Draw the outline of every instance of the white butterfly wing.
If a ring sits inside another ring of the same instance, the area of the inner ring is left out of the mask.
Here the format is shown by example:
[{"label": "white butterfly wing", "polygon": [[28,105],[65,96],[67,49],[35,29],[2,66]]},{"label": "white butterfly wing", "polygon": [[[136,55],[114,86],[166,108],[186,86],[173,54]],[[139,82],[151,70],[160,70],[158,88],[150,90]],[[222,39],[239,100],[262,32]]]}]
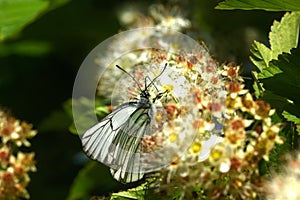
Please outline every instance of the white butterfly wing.
[{"label": "white butterfly wing", "polygon": [[122,182],[131,182],[139,180],[143,177],[143,171],[139,151],[142,151],[140,144],[141,139],[147,131],[148,131],[151,119],[151,108],[150,104],[141,105],[136,102],[130,102],[120,106],[98,123],[84,133],[81,139],[82,140],[83,148],[87,155],[93,159],[103,163],[109,166],[115,179]]},{"label": "white butterfly wing", "polygon": [[129,117],[136,109],[136,105],[127,104],[123,104],[111,113],[109,114],[98,123],[89,129],[82,135],[81,139],[84,150],[88,156],[97,161],[105,163],[109,148],[105,148],[111,144],[114,138],[119,130],[121,126],[125,124]]}]

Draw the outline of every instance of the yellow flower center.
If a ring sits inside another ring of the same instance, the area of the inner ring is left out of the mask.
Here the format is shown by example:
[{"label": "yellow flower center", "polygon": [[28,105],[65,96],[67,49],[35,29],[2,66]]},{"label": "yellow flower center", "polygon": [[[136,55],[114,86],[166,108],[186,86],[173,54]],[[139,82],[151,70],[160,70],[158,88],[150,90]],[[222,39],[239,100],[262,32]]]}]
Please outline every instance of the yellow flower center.
[{"label": "yellow flower center", "polygon": [[202,145],[201,143],[197,142],[196,142],[192,145],[191,149],[192,153],[199,153],[201,151]]},{"label": "yellow flower center", "polygon": [[178,135],[176,133],[172,133],[172,135],[171,133],[168,139],[169,139],[169,142],[173,143],[177,141],[178,139]]}]

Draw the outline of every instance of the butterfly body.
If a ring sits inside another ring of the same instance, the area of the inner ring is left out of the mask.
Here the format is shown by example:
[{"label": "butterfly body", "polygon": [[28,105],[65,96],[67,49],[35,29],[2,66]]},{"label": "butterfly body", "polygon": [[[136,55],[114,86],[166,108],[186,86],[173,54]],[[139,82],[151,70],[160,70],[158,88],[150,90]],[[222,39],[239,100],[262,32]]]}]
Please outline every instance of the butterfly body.
[{"label": "butterfly body", "polygon": [[160,93],[152,99],[148,91],[148,90],[150,84],[141,91],[139,101],[131,101],[120,105],[98,123],[86,131],[81,137],[83,148],[86,153],[91,159],[96,160],[110,167],[113,175],[115,179],[124,183],[133,182],[142,178],[145,172],[143,160],[141,159],[141,155],[143,152],[143,148],[141,144],[141,141],[144,136],[151,134],[151,124],[155,109],[154,102],[158,99],[162,97],[163,93]]}]

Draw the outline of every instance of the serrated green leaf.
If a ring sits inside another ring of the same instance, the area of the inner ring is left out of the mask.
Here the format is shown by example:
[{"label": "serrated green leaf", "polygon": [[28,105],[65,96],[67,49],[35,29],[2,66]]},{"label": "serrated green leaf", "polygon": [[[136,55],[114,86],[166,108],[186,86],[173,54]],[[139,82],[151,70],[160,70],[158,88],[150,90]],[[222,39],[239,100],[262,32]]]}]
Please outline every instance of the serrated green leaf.
[{"label": "serrated green leaf", "polygon": [[299,77],[300,71],[300,48],[292,50],[292,54],[285,53],[279,56],[278,60],[274,60],[270,62],[270,68],[279,68],[283,73],[276,73],[273,77],[261,79],[260,80],[263,84],[265,89],[277,95],[290,100],[293,102],[293,109],[288,110],[294,114],[300,113],[300,81]]},{"label": "serrated green leaf", "polygon": [[143,184],[135,188],[127,190],[128,191],[117,192],[119,193],[113,193],[111,196],[110,200],[144,200],[146,195],[146,191],[148,190],[148,183],[143,183]]},{"label": "serrated green leaf", "polygon": [[[282,18],[280,22],[274,21],[271,31],[269,35],[271,47],[271,49],[267,48],[265,45],[255,41],[254,42],[251,49],[252,56],[249,57],[253,63],[258,69],[259,73],[255,74],[255,78],[260,79],[261,82],[256,81],[253,86],[255,91],[255,95],[258,97],[262,95],[261,91],[269,90],[275,94],[282,97],[286,99],[292,99],[294,102],[298,92],[298,87],[300,84],[297,77],[295,75],[300,72],[296,66],[298,61],[294,60],[292,63],[286,60],[286,57],[281,57],[281,61],[277,63],[278,56],[284,53],[290,53],[291,49],[297,46],[299,30],[300,16],[300,12],[295,12],[293,13],[286,13]],[[276,78],[270,80],[270,78],[276,76]],[[264,86],[263,90],[260,89],[259,86],[261,87]]]},{"label": "serrated green leaf", "polygon": [[300,1],[298,0],[265,0],[261,1],[249,0],[225,0],[227,1],[220,2],[216,7],[216,9],[220,9],[229,10],[235,9],[252,10],[257,9],[271,11],[300,11]]},{"label": "serrated green leaf", "polygon": [[290,53],[290,50],[297,47],[298,39],[299,35],[300,13],[298,12],[294,12],[292,13],[286,13],[282,18],[280,22],[279,22],[275,20],[272,26],[271,27],[271,31],[269,35],[270,44],[272,52],[272,57],[273,59],[277,59],[278,55],[282,54],[283,53]]},{"label": "serrated green leaf", "polygon": [[250,50],[252,54],[250,57],[250,59],[253,63],[259,70],[259,71],[263,73],[258,75],[258,78],[264,78],[272,76],[272,73],[279,73],[277,69],[269,69],[263,72],[263,70],[268,69],[270,60],[276,60],[280,54],[284,53],[290,53],[290,49],[297,47],[299,31],[300,15],[298,11],[293,13],[286,13],[282,18],[280,22],[274,21],[274,22],[271,28],[271,32],[269,34],[271,49],[267,47],[263,44],[256,41],[254,41]]},{"label": "serrated green leaf", "polygon": [[266,67],[268,68],[262,70],[261,73],[258,73],[257,78],[260,79],[269,78],[275,76],[273,75],[279,74],[283,72],[280,68],[274,65],[273,65],[269,67]]},{"label": "serrated green leaf", "polygon": [[256,98],[260,98],[263,94],[264,91],[263,84],[259,82],[258,78],[256,77],[258,77],[258,73],[256,71],[252,71],[252,75],[254,79],[253,87],[255,96]]},{"label": "serrated green leaf", "polygon": [[256,98],[259,98],[261,96],[261,92],[258,85],[259,83],[258,82],[254,82],[253,85],[254,93]]},{"label": "serrated green leaf", "polygon": [[266,68],[268,67],[268,63],[272,60],[272,53],[270,49],[263,44],[257,41],[254,41],[250,50],[250,51],[252,54],[252,56],[250,56],[250,59],[257,68],[261,71]]},{"label": "serrated green leaf", "polygon": [[288,121],[293,122],[298,124],[299,122],[300,124],[300,118],[296,117],[298,116],[293,115],[290,113],[286,111],[283,111],[282,115],[284,115],[282,116],[288,120]]},{"label": "serrated green leaf", "polygon": [[13,35],[20,31],[24,26],[31,22],[42,12],[47,8],[49,3],[47,1],[41,0],[0,0],[0,41],[4,40],[4,39]]}]

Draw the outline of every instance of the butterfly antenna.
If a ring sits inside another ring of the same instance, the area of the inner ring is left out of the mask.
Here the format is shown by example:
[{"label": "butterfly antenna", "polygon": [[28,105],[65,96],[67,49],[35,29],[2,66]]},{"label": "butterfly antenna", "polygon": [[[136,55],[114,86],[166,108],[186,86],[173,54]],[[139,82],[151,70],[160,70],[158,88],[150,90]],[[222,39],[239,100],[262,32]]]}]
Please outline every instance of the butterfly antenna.
[{"label": "butterfly antenna", "polygon": [[115,66],[118,68],[128,75],[134,80],[138,87],[139,87],[140,91],[143,91],[139,85],[138,81],[129,73],[124,69],[118,65]]},{"label": "butterfly antenna", "polygon": [[156,79],[162,75],[166,68],[168,64],[169,63],[166,63],[163,70],[162,70],[160,74],[155,77],[147,87],[145,87],[146,89],[152,84],[153,84]]}]

